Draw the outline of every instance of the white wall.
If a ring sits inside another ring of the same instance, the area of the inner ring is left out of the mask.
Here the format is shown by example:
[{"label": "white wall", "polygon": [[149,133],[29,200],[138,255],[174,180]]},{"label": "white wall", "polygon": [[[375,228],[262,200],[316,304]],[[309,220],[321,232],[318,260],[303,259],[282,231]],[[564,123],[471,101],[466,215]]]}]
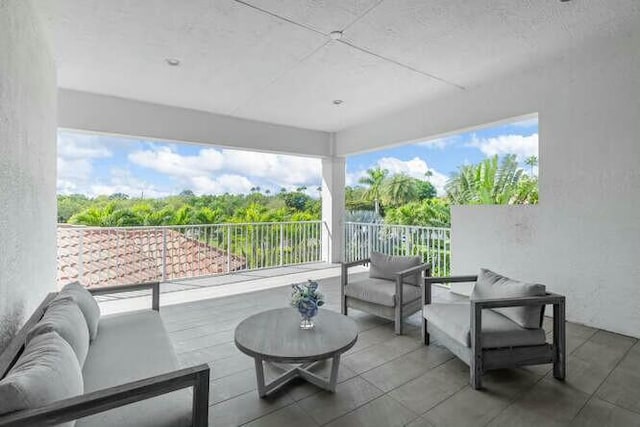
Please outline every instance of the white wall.
[{"label": "white wall", "polygon": [[8,339],[48,292],[55,289],[56,264],[56,74],[50,50],[30,2],[23,0],[0,0],[0,204],[2,211],[0,218],[0,351],[6,344]]},{"label": "white wall", "polygon": [[59,111],[58,120],[60,128],[163,140],[210,144],[232,148],[319,157],[331,155],[330,133],[259,122],[205,112],[126,99],[65,89],[59,89]]},{"label": "white wall", "polygon": [[453,209],[453,273],[472,273],[483,265],[521,279],[538,281],[547,285],[549,289],[566,295],[568,319],[581,323],[640,337],[640,104],[640,24],[634,33],[619,34],[570,52],[540,68],[428,104],[418,106],[337,134],[337,155],[398,142],[413,140],[534,112],[540,113],[540,205],[532,207],[458,207]]}]

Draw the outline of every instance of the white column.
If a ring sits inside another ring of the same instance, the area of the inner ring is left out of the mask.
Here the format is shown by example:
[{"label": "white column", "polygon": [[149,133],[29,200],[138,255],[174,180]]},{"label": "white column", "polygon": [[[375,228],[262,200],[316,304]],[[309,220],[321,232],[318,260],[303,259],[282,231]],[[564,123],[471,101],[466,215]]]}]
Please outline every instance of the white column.
[{"label": "white column", "polygon": [[322,174],[323,178],[322,187],[322,223],[323,232],[322,237],[323,259],[326,262],[330,262],[334,263],[343,261],[344,245],[344,224],[345,202],[345,158],[341,157],[329,157],[322,159]]}]

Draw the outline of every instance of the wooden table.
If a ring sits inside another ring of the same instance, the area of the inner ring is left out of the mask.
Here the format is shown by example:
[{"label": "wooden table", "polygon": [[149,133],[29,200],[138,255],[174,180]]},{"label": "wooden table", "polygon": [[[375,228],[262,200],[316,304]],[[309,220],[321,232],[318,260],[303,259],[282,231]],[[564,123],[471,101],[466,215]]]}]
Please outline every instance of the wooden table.
[{"label": "wooden table", "polygon": [[[235,330],[235,343],[239,350],[254,358],[259,396],[263,397],[296,378],[301,378],[323,389],[334,392],[336,385],[341,354],[350,349],[357,342],[358,332],[355,322],[342,314],[327,310],[320,310],[317,316],[313,319],[315,327],[309,330],[302,330],[299,326],[301,318],[298,312],[292,308],[282,308],[267,311],[254,315],[242,321]],[[295,364],[269,384],[265,383],[264,367],[263,362]],[[322,378],[309,370],[316,364],[327,359],[332,359],[330,378]]]}]

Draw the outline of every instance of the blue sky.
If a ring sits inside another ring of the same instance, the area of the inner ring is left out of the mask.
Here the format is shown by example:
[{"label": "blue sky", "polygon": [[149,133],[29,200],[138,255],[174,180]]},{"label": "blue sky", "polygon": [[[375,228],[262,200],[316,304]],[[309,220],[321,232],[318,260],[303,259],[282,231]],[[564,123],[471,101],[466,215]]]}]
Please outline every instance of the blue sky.
[{"label": "blue sky", "polygon": [[[60,131],[58,135],[58,177],[57,188],[59,194],[81,193],[91,196],[121,192],[134,197],[160,197],[178,193],[187,188],[198,194],[248,193],[253,186],[276,193],[281,188],[293,189],[305,185],[312,196],[319,195],[315,189],[321,184],[321,168],[319,159],[231,150],[210,146],[183,144]],[[505,125],[495,126],[451,136],[352,156],[347,159],[347,185],[355,185],[368,168],[380,166],[394,173],[402,172],[421,179],[427,170],[432,171],[431,181],[441,193],[448,176],[463,164],[476,163],[489,156],[515,153],[522,162],[526,157],[538,154],[538,129],[537,118]]]}]

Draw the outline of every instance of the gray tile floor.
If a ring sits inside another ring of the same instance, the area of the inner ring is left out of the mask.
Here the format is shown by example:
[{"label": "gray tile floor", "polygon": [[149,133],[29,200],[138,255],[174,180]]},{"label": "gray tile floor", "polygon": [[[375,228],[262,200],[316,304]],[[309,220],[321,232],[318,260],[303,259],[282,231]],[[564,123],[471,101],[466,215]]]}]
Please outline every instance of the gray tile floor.
[{"label": "gray tile floor", "polygon": [[[569,352],[567,382],[557,382],[550,374],[550,366],[540,366],[523,369],[494,371],[484,376],[485,391],[473,391],[468,384],[468,367],[436,343],[426,348],[419,341],[419,314],[409,318],[406,336],[395,336],[390,322],[355,311],[349,313],[361,329],[358,342],[343,358],[336,394],[328,393],[302,381],[292,384],[272,397],[261,399],[257,396],[253,361],[234,348],[233,329],[244,318],[259,311],[288,305],[289,287],[284,287],[254,293],[164,307],[161,312],[181,362],[185,365],[206,362],[212,366],[210,421],[212,427],[239,426],[390,426],[640,426],[640,343],[635,339],[575,324],[567,324]],[[321,287],[328,300],[327,309],[338,310],[339,296],[338,279],[322,279]],[[448,292],[436,292],[435,298],[451,298]]]}]

